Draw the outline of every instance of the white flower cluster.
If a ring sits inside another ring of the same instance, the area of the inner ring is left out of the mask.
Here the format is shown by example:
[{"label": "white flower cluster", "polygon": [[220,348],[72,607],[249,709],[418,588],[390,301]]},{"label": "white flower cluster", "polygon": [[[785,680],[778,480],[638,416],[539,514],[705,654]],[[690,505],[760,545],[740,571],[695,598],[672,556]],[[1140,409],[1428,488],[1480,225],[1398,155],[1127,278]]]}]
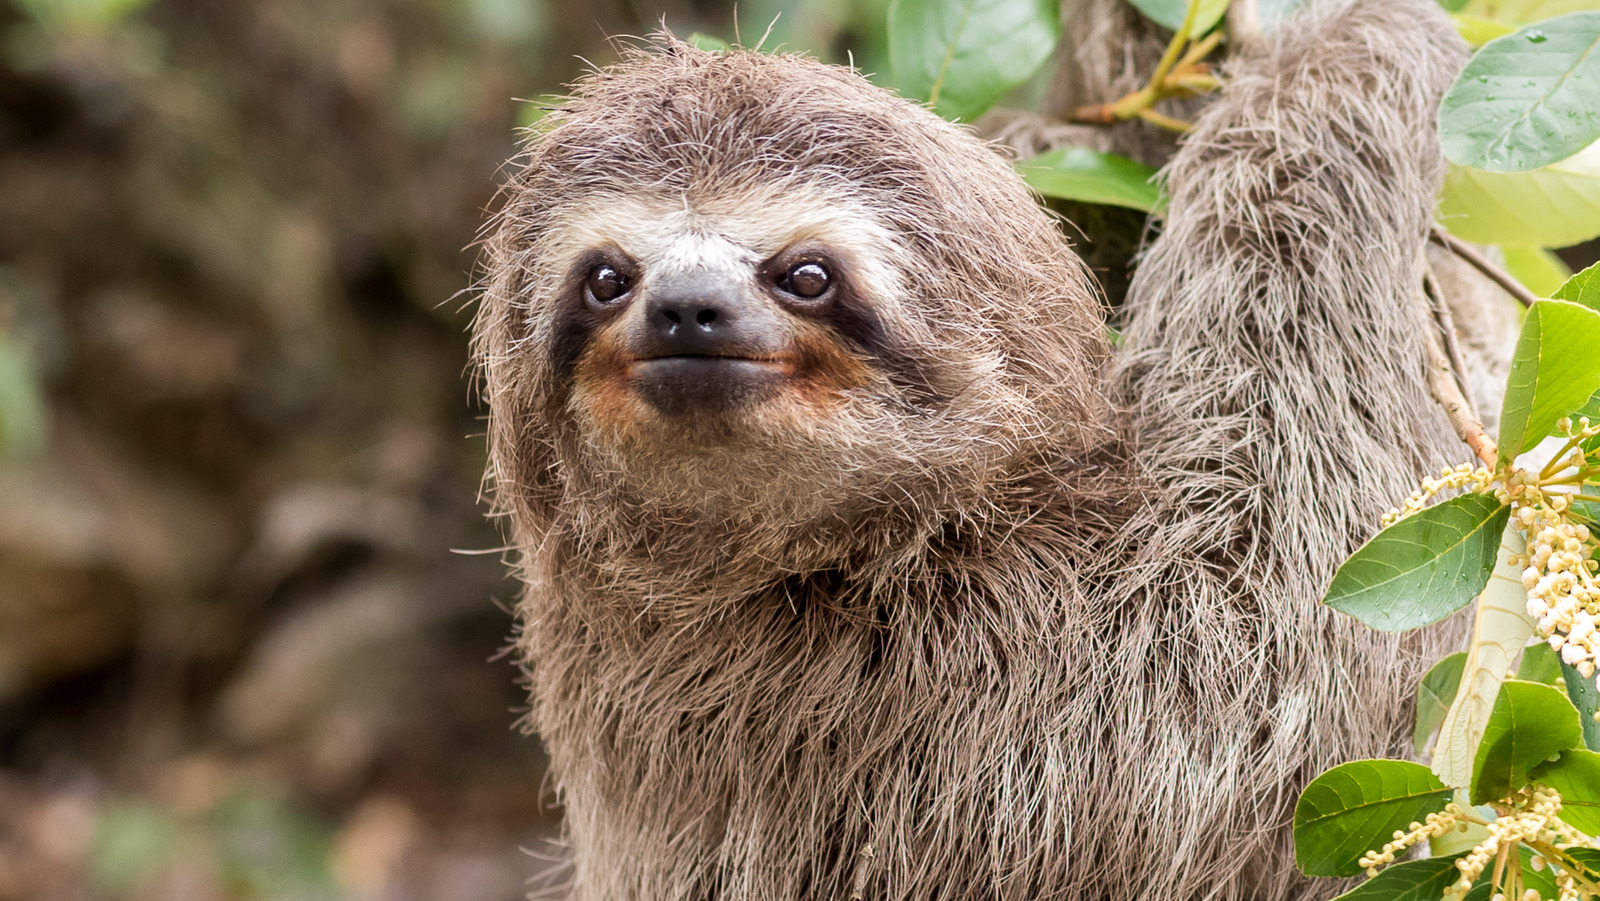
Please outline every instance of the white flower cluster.
[{"label": "white flower cluster", "polygon": [[1442,491],[1461,489],[1484,491],[1488,489],[1493,477],[1489,470],[1482,468],[1474,469],[1471,464],[1465,463],[1442,469],[1438,478],[1424,478],[1421,487],[1399,506],[1391,509],[1382,517],[1381,526],[1387,528],[1405,517],[1422,510],[1430,499]]},{"label": "white flower cluster", "polygon": [[1459,826],[1464,831],[1469,821],[1465,811],[1452,802],[1446,805],[1443,811],[1428,814],[1425,822],[1411,822],[1409,831],[1397,830],[1393,833],[1393,840],[1386,844],[1378,851],[1367,851],[1357,863],[1365,870],[1368,877],[1376,876],[1381,867],[1394,863],[1398,855],[1425,840],[1432,840]]},{"label": "white flower cluster", "polygon": [[1600,580],[1596,573],[1600,565],[1593,557],[1597,548],[1590,528],[1567,518],[1568,501],[1561,494],[1544,495],[1537,504],[1518,507],[1517,515],[1528,536],[1528,550],[1522,580],[1528,592],[1527,612],[1535,619],[1537,630],[1561,656],[1563,661],[1576,668],[1585,679],[1593,678],[1600,663],[1600,634],[1596,628],[1600,615]]},{"label": "white flower cluster", "polygon": [[1600,545],[1589,526],[1572,518],[1570,491],[1584,491],[1584,483],[1594,478],[1597,462],[1589,459],[1580,443],[1600,433],[1600,427],[1585,418],[1576,423],[1565,419],[1558,426],[1570,438],[1566,446],[1536,479],[1527,471],[1515,470],[1500,493],[1517,504],[1516,520],[1527,538],[1527,554],[1516,562],[1523,568],[1522,582],[1528,593],[1527,610],[1535,622],[1537,631],[1563,659],[1586,679],[1594,679],[1600,667],[1600,563],[1595,558]]},{"label": "white flower cluster", "polygon": [[[1585,838],[1559,819],[1562,803],[1559,793],[1544,786],[1534,785],[1518,790],[1503,804],[1496,804],[1498,817],[1484,825],[1490,836],[1456,863],[1461,878],[1443,893],[1443,901],[1457,901],[1464,896],[1489,863],[1499,855],[1502,848],[1510,848],[1513,854],[1519,843],[1536,843],[1559,848],[1585,843]],[[1569,877],[1564,884],[1558,875],[1557,884],[1562,887],[1560,901],[1569,901],[1568,893],[1570,885],[1571,901],[1577,900],[1577,892]]]}]

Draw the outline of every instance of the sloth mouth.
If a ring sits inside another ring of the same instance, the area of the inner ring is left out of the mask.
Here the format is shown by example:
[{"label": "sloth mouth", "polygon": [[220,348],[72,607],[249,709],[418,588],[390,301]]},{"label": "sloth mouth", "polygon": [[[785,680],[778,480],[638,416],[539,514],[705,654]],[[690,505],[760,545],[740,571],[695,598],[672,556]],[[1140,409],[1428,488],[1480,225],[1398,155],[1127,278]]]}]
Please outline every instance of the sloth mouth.
[{"label": "sloth mouth", "polygon": [[626,366],[632,385],[645,401],[662,413],[673,416],[695,416],[724,413],[767,400],[777,393],[793,371],[792,363],[778,358],[712,355],[708,354],[676,354],[637,359]]}]

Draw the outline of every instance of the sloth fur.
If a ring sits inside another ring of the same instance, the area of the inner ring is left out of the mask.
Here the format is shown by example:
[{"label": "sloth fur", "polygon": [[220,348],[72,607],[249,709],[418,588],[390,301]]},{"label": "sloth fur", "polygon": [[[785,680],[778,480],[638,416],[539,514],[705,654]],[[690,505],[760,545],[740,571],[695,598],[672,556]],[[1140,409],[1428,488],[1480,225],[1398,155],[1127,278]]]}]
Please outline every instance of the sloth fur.
[{"label": "sloth fur", "polygon": [[[1466,456],[1426,391],[1424,338],[1434,325],[1419,297],[1430,210],[1443,171],[1432,116],[1465,52],[1432,0],[1314,0],[1309,10],[1231,66],[1226,92],[1205,110],[1167,170],[1172,204],[1129,292],[1124,349],[1110,353],[1093,284],[1060,232],[988,144],[848,72],[792,56],[702,52],[672,41],[587,77],[531,143],[487,241],[488,282],[475,336],[488,399],[495,498],[513,533],[525,586],[520,643],[533,683],[530,725],[545,741],[573,852],[572,896],[579,899],[1279,899],[1327,897],[1338,887],[1296,875],[1288,825],[1301,786],[1326,767],[1351,758],[1404,753],[1414,680],[1455,636],[1448,628],[1399,638],[1374,632],[1316,603],[1332,572],[1423,473]],[[642,293],[658,269],[754,271],[796,242],[823,246],[848,279],[830,317],[774,317],[789,374],[775,396],[710,421],[666,413],[640,400],[617,326],[579,316],[589,253],[637,256]]]}]

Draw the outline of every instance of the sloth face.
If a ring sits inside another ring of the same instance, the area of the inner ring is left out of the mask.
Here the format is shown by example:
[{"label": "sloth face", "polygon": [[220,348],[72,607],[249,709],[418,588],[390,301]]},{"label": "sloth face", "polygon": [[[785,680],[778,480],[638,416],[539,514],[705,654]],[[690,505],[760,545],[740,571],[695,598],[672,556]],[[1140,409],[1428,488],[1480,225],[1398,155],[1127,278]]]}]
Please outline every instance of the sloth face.
[{"label": "sloth face", "polygon": [[905,351],[916,328],[900,304],[904,288],[890,260],[903,254],[890,233],[850,200],[799,203],[774,196],[733,208],[713,203],[698,207],[682,199],[603,196],[584,203],[565,219],[573,224],[549,266],[559,272],[548,302],[550,368],[571,387],[569,407],[593,442],[640,445],[657,438],[693,444],[735,444],[795,428],[816,432],[819,424],[875,397],[901,396],[910,388],[926,403],[935,403],[932,372]]},{"label": "sloth face", "polygon": [[661,526],[726,518],[733,533],[755,520],[786,528],[887,510],[956,510],[1014,470],[1013,461],[1069,453],[1095,440],[1105,418],[1094,384],[1106,350],[1098,305],[1079,261],[1005,161],[970,134],[848,72],[795,57],[744,52],[711,55],[671,41],[586,78],[534,135],[487,238],[487,281],[477,326],[477,350],[492,411],[490,433],[498,498],[521,521],[539,530],[559,517],[580,525],[617,512]]}]

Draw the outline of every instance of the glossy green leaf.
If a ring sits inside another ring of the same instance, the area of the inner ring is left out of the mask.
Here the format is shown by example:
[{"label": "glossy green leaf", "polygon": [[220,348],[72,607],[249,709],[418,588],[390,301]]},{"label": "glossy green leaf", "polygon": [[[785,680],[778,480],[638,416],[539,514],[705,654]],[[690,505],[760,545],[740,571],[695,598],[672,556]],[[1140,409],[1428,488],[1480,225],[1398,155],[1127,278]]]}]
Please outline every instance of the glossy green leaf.
[{"label": "glossy green leaf", "polygon": [[[1562,662],[1563,680],[1568,698],[1579,712],[1579,720],[1583,731],[1584,743],[1588,750],[1600,752],[1600,722],[1596,721],[1595,716],[1600,710],[1600,691],[1594,677],[1585,678],[1573,666]],[[1592,834],[1600,835],[1600,831]]]},{"label": "glossy green leaf", "polygon": [[1600,139],[1600,105],[1593,102],[1600,82],[1600,12],[1577,12],[1524,28],[1489,42],[1473,56],[1443,99],[1439,114],[1440,141],[1447,158],[1458,164],[1491,171],[1525,172],[1568,158]]},{"label": "glossy green leaf", "polygon": [[1504,463],[1534,447],[1549,433],[1559,419],[1580,408],[1600,385],[1600,311],[1576,303],[1560,300],[1544,300],[1534,304],[1525,317],[1513,359],[1500,419],[1499,463]]},{"label": "glossy green leaf", "polygon": [[1540,683],[1554,686],[1562,674],[1560,657],[1546,642],[1536,641],[1525,649],[1518,667],[1516,678],[1522,681]]},{"label": "glossy green leaf", "polygon": [[1360,874],[1359,858],[1367,851],[1378,848],[1391,839],[1393,832],[1444,808],[1454,793],[1421,764],[1396,760],[1360,760],[1339,765],[1315,778],[1303,791],[1295,807],[1293,831],[1297,866],[1309,876],[1350,876]]},{"label": "glossy green leaf", "polygon": [[1521,244],[1502,244],[1500,248],[1506,269],[1509,273],[1538,297],[1550,297],[1573,275],[1560,258],[1547,249]]},{"label": "glossy green leaf", "polygon": [[1153,181],[1158,170],[1127,158],[1080,147],[1071,147],[1048,152],[1018,163],[1017,168],[1030,187],[1044,196],[1077,201],[1120,206],[1152,213],[1162,205],[1161,188]]},{"label": "glossy green leaf", "polygon": [[1443,782],[1463,789],[1471,781],[1474,759],[1502,683],[1516,655],[1522,652],[1531,637],[1534,623],[1526,613],[1526,591],[1521,584],[1521,567],[1511,564],[1514,557],[1527,551],[1522,533],[1512,526],[1504,529],[1494,571],[1475,608],[1461,687],[1446,716],[1432,754],[1432,769]]},{"label": "glossy green leaf", "polygon": [[1333,901],[1437,901],[1460,876],[1456,857],[1435,857],[1427,859],[1401,862],[1387,867],[1371,879],[1336,897]]},{"label": "glossy green leaf", "polygon": [[[1173,32],[1182,26],[1187,10],[1187,0],[1129,0],[1130,4],[1151,20]],[[1203,35],[1215,27],[1227,10],[1229,0],[1199,0],[1200,4],[1191,32],[1193,36]]]},{"label": "glossy green leaf", "polygon": [[1560,752],[1580,746],[1583,739],[1576,710],[1563,692],[1551,686],[1509,679],[1502,685],[1475,757],[1471,793],[1472,803],[1486,803],[1503,797],[1527,783],[1529,772]]},{"label": "glossy green leaf", "polygon": [[1022,83],[1050,56],[1059,34],[1059,6],[1049,0],[892,0],[888,14],[890,60],[896,83],[905,95],[924,100],[945,118],[972,121],[1012,88]]},{"label": "glossy green leaf", "polygon": [[1509,515],[1509,507],[1489,495],[1473,493],[1456,497],[1412,514],[1379,533],[1343,563],[1334,577],[1322,602],[1382,631],[1399,631],[1431,624],[1468,605],[1483,588],[1493,567],[1495,552]]},{"label": "glossy green leaf", "polygon": [[1429,739],[1441,724],[1459,689],[1467,655],[1464,651],[1448,656],[1433,666],[1418,684],[1414,736],[1414,751],[1420,755],[1425,751]]},{"label": "glossy green leaf", "polygon": [[1589,848],[1570,848],[1566,850],[1567,856],[1579,865],[1587,875],[1591,882],[1600,880],[1600,850]]},{"label": "glossy green leaf", "polygon": [[1561,819],[1590,836],[1600,836],[1600,754],[1586,748],[1563,751],[1557,761],[1539,766],[1531,773],[1531,779],[1556,790],[1562,797]]},{"label": "glossy green leaf", "polygon": [[1600,235],[1600,142],[1568,159],[1527,173],[1498,173],[1452,165],[1448,168],[1437,213],[1439,221],[1459,238],[1485,244],[1522,243],[1550,247],[1565,247]]},{"label": "glossy green leaf", "polygon": [[1563,300],[1583,305],[1600,312],[1600,262],[1570,277],[1550,295],[1552,299]]}]

